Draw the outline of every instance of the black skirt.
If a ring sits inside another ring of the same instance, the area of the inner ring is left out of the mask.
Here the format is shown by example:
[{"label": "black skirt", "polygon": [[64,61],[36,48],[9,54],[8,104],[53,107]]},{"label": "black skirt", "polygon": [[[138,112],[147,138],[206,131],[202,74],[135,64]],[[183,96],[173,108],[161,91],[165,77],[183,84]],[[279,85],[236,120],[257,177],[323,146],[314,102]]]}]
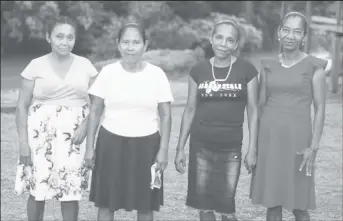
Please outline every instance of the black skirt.
[{"label": "black skirt", "polygon": [[151,166],[155,163],[155,158],[159,149],[160,139],[159,131],[151,135],[142,137],[125,137],[114,134],[110,132],[101,126],[96,144],[95,157],[95,166],[92,175],[91,187],[89,200],[95,203],[95,207],[107,208],[111,211],[122,209],[129,211],[135,210],[140,211],[149,211],[147,210],[159,211],[161,205],[163,205],[163,173],[161,177],[162,185],[160,189],[151,189],[150,185],[151,181]]}]

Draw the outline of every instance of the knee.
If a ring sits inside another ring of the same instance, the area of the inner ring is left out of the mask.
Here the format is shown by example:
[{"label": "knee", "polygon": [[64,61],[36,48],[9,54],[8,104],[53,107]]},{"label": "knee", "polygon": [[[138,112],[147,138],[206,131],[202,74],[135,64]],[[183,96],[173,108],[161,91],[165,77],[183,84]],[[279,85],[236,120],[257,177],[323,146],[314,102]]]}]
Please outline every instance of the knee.
[{"label": "knee", "polygon": [[199,213],[205,214],[206,213],[207,214],[216,212],[213,210],[199,210]]},{"label": "knee", "polygon": [[80,201],[62,201],[61,204],[61,206],[66,207],[64,206],[68,207],[73,206],[78,206],[79,202]]},{"label": "knee", "polygon": [[138,210],[137,213],[140,214],[144,215],[148,215],[153,213],[152,210]]},{"label": "knee", "polygon": [[272,207],[268,208],[268,211],[271,212],[282,212],[282,206],[278,206],[276,207]]}]

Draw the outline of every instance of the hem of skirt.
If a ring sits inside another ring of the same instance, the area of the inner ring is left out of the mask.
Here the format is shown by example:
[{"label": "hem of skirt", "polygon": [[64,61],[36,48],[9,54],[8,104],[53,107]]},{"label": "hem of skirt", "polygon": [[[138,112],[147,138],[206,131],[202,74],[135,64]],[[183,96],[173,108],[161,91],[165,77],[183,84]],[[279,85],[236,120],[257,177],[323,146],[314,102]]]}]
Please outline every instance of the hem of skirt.
[{"label": "hem of skirt", "polygon": [[291,207],[281,204],[283,203],[279,204],[268,204],[261,202],[256,202],[252,201],[253,206],[254,205],[257,205],[267,208],[279,207],[279,206],[288,211],[288,212],[292,212],[294,210],[316,210],[316,206],[312,207],[297,207],[295,206]]},{"label": "hem of skirt", "polygon": [[37,199],[35,195],[35,194],[32,193],[28,191],[26,191],[20,194],[16,194],[19,195],[24,195],[26,193],[34,197],[35,197],[35,201],[41,201],[54,200],[62,202],[78,201],[81,201],[82,199],[82,194],[77,197],[76,197],[69,199],[63,199],[55,198],[54,196],[52,197],[46,197],[43,199]]},{"label": "hem of skirt", "polygon": [[123,210],[127,212],[138,211],[151,211],[158,212],[160,211],[160,207],[164,205],[163,204],[159,204],[161,205],[157,207],[159,208],[139,208],[133,207],[135,208],[130,208],[119,206],[121,207],[110,208],[107,204],[106,206],[100,205],[97,203],[91,200],[88,200],[93,203],[94,203],[94,206],[98,208],[106,208],[110,210],[111,212],[115,212],[121,210]]},{"label": "hem of skirt", "polygon": [[235,214],[236,212],[237,211],[228,212],[224,212],[217,210],[213,208],[203,208],[196,206],[194,206],[188,203],[186,203],[186,205],[187,207],[201,211],[213,212],[221,215],[226,215]]}]

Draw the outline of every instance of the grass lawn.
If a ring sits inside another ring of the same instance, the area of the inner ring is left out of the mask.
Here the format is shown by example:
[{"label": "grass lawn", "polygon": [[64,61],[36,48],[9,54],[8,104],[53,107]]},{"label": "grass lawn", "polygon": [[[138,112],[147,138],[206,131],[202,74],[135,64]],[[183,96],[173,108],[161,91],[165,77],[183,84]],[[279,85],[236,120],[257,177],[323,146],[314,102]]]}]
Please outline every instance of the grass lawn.
[{"label": "grass lawn", "polygon": [[[340,95],[331,96],[327,102],[326,121],[320,151],[317,157],[317,163],[318,169],[316,175],[317,210],[310,213],[313,220],[324,220],[331,221],[342,220],[342,101]],[[20,196],[15,195],[14,191],[15,169],[18,151],[17,136],[13,114],[9,114],[1,113],[1,187],[1,220],[26,220],[26,204],[27,194]],[[183,107],[175,107],[172,109],[173,119],[173,124],[170,144],[169,163],[165,175],[165,205],[156,216],[157,220],[197,220],[197,213],[194,209],[188,208],[184,205],[185,201],[187,186],[187,174],[181,175],[175,171],[173,163]],[[238,186],[237,195],[237,216],[242,220],[265,220],[265,209],[259,206],[252,205],[248,197],[250,178],[243,166]],[[80,220],[96,220],[97,209],[88,200],[88,195],[85,195],[80,204]],[[48,201],[46,205],[45,216],[46,220],[61,220],[60,207],[58,201]],[[120,211],[115,214],[116,220],[135,220],[135,214]],[[285,220],[294,220],[289,212],[284,211]],[[246,152],[248,136],[244,137],[243,153]],[[247,134],[247,124],[244,125],[245,134]],[[174,85],[174,90],[177,90],[178,86]]]},{"label": "grass lawn", "polygon": [[[320,221],[324,220],[331,221],[342,220],[342,108],[342,90],[339,94],[335,95],[328,93],[325,127],[324,128],[320,151],[317,156],[316,190],[317,198],[317,210],[311,212],[312,220],[316,220]],[[26,202],[28,195],[17,196],[14,192],[14,185],[18,148],[18,142],[13,113],[1,113],[1,208],[1,220],[26,220]],[[197,220],[197,212],[193,209],[184,206],[187,188],[187,174],[181,175],[175,171],[173,163],[183,107],[179,105],[175,105],[172,110],[173,120],[169,157],[169,164],[165,173],[165,205],[156,216],[156,220]],[[265,220],[265,209],[259,206],[252,205],[248,197],[249,192],[250,178],[243,166],[238,186],[237,195],[237,215],[240,220]],[[24,61],[24,66],[16,65],[16,63],[6,66],[1,65],[1,72],[2,78],[1,87],[2,91],[1,96],[1,103],[10,103],[17,98],[17,91],[11,89],[19,87],[18,75],[29,61]],[[88,202],[88,195],[86,194],[80,204],[80,220],[96,220],[96,215],[97,211],[93,204]],[[182,78],[171,82],[172,92],[177,102],[187,99],[187,85],[186,78]],[[45,220],[61,220],[60,206],[57,201],[48,201],[46,205],[45,214]],[[120,211],[115,214],[116,220],[135,220],[135,214]],[[243,145],[243,153],[245,154],[248,140],[247,133],[247,124],[243,124],[245,133]],[[284,211],[284,220],[294,220],[289,212]],[[258,61],[252,61],[258,68]]]}]

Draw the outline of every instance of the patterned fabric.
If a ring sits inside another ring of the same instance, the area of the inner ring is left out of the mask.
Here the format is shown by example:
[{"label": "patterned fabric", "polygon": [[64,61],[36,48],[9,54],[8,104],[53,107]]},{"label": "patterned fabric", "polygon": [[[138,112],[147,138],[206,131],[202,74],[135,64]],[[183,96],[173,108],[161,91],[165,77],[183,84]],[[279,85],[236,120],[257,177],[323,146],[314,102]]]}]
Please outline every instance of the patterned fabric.
[{"label": "patterned fabric", "polygon": [[33,166],[26,166],[18,163],[15,190],[19,195],[28,190],[38,202],[49,199],[57,199],[61,201],[67,201],[80,200],[83,192],[88,189],[90,172],[85,167],[83,161],[85,150],[85,141],[80,145],[76,145],[72,144],[71,139],[75,131],[88,114],[88,106],[78,107],[72,107],[56,105],[51,105],[37,104],[30,107],[28,115],[28,134]]}]

